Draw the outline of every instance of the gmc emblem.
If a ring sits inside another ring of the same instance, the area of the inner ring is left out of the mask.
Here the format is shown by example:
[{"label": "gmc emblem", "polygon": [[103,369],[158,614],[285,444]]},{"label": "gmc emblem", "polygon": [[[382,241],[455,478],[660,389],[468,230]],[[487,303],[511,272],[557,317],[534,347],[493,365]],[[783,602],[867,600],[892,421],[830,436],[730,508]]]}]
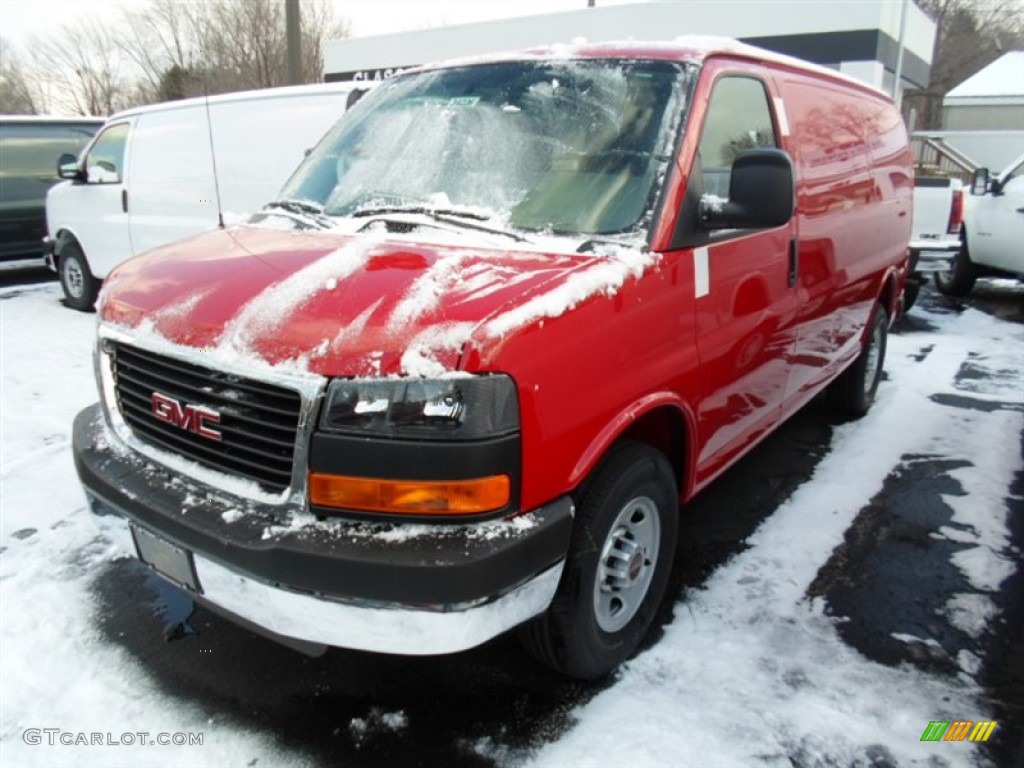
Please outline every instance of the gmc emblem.
[{"label": "gmc emblem", "polygon": [[183,404],[177,400],[157,392],[153,392],[151,399],[151,410],[155,418],[159,420],[209,439],[222,440],[221,432],[207,426],[207,422],[214,423],[220,423],[220,414],[207,407],[187,404]]}]

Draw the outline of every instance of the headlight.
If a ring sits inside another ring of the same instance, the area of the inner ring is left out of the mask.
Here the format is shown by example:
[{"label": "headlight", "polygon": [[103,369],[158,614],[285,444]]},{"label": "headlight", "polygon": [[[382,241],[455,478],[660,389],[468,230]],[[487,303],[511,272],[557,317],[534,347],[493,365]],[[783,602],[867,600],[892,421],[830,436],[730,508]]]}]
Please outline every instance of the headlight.
[{"label": "headlight", "polygon": [[515,383],[505,374],[446,379],[369,379],[335,380],[329,385],[319,427],[325,431],[371,436],[444,440],[475,440],[511,434],[520,428]]}]

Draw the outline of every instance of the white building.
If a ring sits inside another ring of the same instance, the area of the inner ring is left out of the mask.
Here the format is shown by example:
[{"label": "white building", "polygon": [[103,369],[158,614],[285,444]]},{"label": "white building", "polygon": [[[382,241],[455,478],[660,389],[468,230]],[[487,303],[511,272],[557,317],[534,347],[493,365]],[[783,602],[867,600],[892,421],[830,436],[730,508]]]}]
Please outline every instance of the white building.
[{"label": "white building", "polygon": [[951,90],[943,99],[943,125],[946,130],[1007,129],[1024,130],[1024,51],[1015,51],[1006,54]]},{"label": "white building", "polygon": [[922,88],[927,84],[936,27],[911,0],[834,0],[815,2],[792,0],[662,0],[579,10],[414,31],[330,41],[325,46],[325,80],[330,81],[386,79],[403,68],[446,59],[570,42],[583,38],[590,42],[631,40],[666,41],[684,35],[722,35],[837,69],[891,93],[901,37],[905,41],[901,69],[904,88]]},{"label": "white building", "polygon": [[943,99],[943,129],[917,133],[920,137],[949,146],[973,167],[986,167],[997,173],[1019,156],[1024,148],[1024,51],[1014,51],[1006,54],[954,88]]}]

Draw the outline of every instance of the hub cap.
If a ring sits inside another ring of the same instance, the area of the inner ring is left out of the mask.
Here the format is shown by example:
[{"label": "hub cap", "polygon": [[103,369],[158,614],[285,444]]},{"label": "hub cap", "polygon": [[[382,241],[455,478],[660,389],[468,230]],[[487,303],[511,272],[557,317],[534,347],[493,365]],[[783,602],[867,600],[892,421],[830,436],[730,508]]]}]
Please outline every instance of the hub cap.
[{"label": "hub cap", "polygon": [[64,281],[69,293],[75,298],[80,298],[84,292],[84,276],[80,265],[76,259],[72,258],[68,258],[63,261],[63,269]]},{"label": "hub cap", "polygon": [[655,569],[660,543],[660,522],[656,505],[652,499],[641,496],[630,500],[619,512],[603,545],[595,579],[594,596],[595,617],[600,628],[607,633],[615,632],[626,626],[640,607],[648,591]]}]

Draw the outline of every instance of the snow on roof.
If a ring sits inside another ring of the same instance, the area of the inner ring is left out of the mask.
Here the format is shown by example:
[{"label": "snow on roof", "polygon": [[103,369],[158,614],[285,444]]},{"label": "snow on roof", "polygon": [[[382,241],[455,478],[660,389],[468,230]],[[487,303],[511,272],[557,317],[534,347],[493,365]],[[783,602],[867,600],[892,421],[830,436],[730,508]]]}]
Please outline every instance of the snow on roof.
[{"label": "snow on roof", "polygon": [[969,99],[1001,97],[1013,97],[1024,99],[1024,51],[1016,51],[1007,53],[950,91],[944,99],[944,103],[965,103]]},{"label": "snow on roof", "polygon": [[724,36],[708,35],[681,35],[670,41],[589,41],[579,37],[575,43],[533,47],[520,51],[509,51],[458,57],[412,67],[406,71],[413,72],[445,67],[462,66],[511,60],[555,58],[630,56],[686,61],[700,64],[709,57],[723,54],[743,57],[754,61],[771,63],[817,74],[842,82],[889,100],[890,95],[868,83],[839,71],[788,55],[779,53]]},{"label": "snow on roof", "polygon": [[11,124],[62,124],[85,125],[100,125],[106,121],[107,117],[97,116],[64,116],[42,115],[5,115],[0,115],[0,122]]}]

